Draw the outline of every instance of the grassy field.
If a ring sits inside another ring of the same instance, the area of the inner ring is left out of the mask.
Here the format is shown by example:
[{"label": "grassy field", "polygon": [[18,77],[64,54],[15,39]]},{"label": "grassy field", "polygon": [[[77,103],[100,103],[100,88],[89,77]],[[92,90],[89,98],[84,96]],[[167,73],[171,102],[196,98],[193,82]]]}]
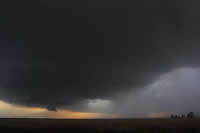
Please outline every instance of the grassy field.
[{"label": "grassy field", "polygon": [[101,133],[102,132],[123,132],[144,133],[180,133],[178,132],[184,133],[188,132],[189,133],[200,133],[200,119],[89,119],[91,120],[83,119],[79,120],[75,119],[76,120],[70,119],[65,120],[63,119],[6,119],[2,118],[4,119],[0,119],[0,133],[12,132],[13,133],[18,132],[22,133],[43,132],[59,132],[82,132],[80,133],[86,132],[90,132],[92,133],[97,132]]}]

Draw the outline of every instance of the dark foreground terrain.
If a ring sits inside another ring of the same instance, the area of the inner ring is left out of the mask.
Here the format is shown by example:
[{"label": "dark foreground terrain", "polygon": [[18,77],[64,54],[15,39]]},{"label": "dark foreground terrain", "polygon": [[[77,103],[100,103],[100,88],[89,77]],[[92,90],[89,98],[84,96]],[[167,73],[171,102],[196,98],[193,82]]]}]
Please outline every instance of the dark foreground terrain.
[{"label": "dark foreground terrain", "polygon": [[34,133],[32,132],[38,133],[42,133],[46,132],[53,133],[72,133],[77,132],[83,133],[85,132],[90,133],[99,132],[97,133],[106,132],[122,132],[129,133],[127,132],[138,133],[200,133],[200,119],[93,119],[89,120],[85,119],[81,120],[73,120],[69,119],[65,120],[59,119],[0,119],[0,133],[12,132],[13,133],[19,132],[20,133]]}]

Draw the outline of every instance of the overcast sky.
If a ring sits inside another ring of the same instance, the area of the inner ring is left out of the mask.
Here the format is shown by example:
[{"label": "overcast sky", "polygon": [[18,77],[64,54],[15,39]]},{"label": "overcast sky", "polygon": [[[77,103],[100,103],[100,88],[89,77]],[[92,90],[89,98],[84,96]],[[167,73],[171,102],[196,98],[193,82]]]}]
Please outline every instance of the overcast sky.
[{"label": "overcast sky", "polygon": [[[52,117],[57,118],[55,114],[63,111],[74,113],[86,113],[80,118],[103,117],[149,117],[166,116],[172,113],[185,113],[190,111],[199,112],[198,102],[200,95],[199,82],[200,72],[199,68],[200,46],[200,8],[199,10],[200,2],[196,0],[133,0],[128,1],[116,0],[83,0],[79,1],[73,0],[69,1],[63,0],[58,1],[48,0],[22,0],[18,1],[10,0],[0,1],[0,102],[0,117],[20,116],[13,110],[23,108],[35,110],[40,109],[47,111],[42,117]],[[11,114],[3,113],[2,108],[5,104],[13,107],[5,109],[12,112]],[[27,117],[35,116],[28,113]],[[50,111],[51,115],[45,115],[49,113]]]}]

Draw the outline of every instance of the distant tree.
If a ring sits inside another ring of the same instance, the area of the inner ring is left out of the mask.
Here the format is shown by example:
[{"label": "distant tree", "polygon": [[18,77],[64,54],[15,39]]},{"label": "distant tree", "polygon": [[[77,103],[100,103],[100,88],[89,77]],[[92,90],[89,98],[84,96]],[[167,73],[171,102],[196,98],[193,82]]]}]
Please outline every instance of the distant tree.
[{"label": "distant tree", "polygon": [[181,114],[183,115],[171,114],[170,117],[172,119],[178,119],[185,118],[185,115]]},{"label": "distant tree", "polygon": [[175,118],[178,118],[178,115],[175,115]]},{"label": "distant tree", "polygon": [[185,115],[181,115],[181,118],[185,118]]},{"label": "distant tree", "polygon": [[189,112],[187,115],[187,118],[191,118],[190,119],[194,118],[194,113],[193,112]]}]

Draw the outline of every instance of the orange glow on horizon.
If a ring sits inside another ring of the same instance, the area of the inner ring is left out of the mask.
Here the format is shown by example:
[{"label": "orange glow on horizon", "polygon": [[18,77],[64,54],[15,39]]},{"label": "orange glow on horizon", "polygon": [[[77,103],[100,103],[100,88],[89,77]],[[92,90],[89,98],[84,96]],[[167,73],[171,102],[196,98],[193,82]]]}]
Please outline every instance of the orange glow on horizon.
[{"label": "orange glow on horizon", "polygon": [[148,117],[153,118],[162,118],[168,116],[168,113],[166,112],[159,112],[157,113],[152,113],[148,115]]},{"label": "orange glow on horizon", "polygon": [[81,119],[88,118],[86,119],[97,118],[114,118],[118,116],[114,114],[95,113],[89,112],[74,112],[66,110],[59,110],[55,112],[49,112],[49,118],[59,118],[63,119],[68,118],[77,119]]},{"label": "orange glow on horizon", "polygon": [[59,109],[56,111],[48,111],[46,108],[32,107],[19,106],[6,103],[7,102],[0,101],[0,117],[5,117],[22,118],[48,118],[65,119],[82,119],[87,118],[85,119],[100,118],[114,118],[118,116],[119,115],[113,114],[95,113],[87,112],[74,112],[69,110]]}]

